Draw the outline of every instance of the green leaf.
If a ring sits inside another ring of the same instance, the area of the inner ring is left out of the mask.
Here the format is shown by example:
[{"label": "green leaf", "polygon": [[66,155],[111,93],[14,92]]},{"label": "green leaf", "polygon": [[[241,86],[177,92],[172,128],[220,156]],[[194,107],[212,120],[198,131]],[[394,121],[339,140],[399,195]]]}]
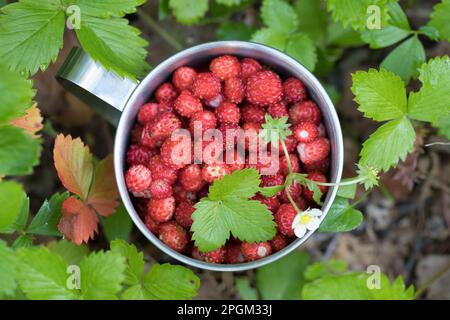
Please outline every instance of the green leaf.
[{"label": "green leaf", "polygon": [[257,300],[258,298],[258,293],[256,289],[252,287],[249,278],[245,277],[236,277],[235,280],[235,285],[236,289],[239,294],[240,297],[244,300]]},{"label": "green leaf", "polygon": [[262,28],[254,33],[251,39],[251,41],[267,45],[268,46],[272,47],[281,51],[284,51],[286,47],[287,41],[287,37],[285,34],[269,28]]},{"label": "green leaf", "polygon": [[309,71],[314,71],[317,60],[317,53],[316,48],[314,42],[310,39],[308,35],[301,33],[297,33],[289,38],[286,48],[285,52],[291,56],[305,66]]},{"label": "green leaf", "polygon": [[377,70],[370,68],[368,72],[358,71],[352,75],[353,84],[351,90],[355,96],[355,100],[359,105],[358,110],[364,113],[365,117],[371,118],[377,121],[383,121],[397,118],[406,114],[407,106],[406,92],[404,84],[400,78],[391,72],[384,69]]},{"label": "green leaf", "polygon": [[84,299],[91,300],[117,299],[117,294],[122,288],[121,284],[124,279],[124,272],[126,268],[125,258],[119,254],[111,251],[107,252],[100,251],[92,254],[82,259],[80,263],[81,275],[81,285],[80,289]]},{"label": "green leaf", "polygon": [[26,195],[21,185],[15,182],[11,181],[0,181],[0,203],[3,203],[0,207],[0,232],[7,232],[9,233],[15,231],[14,225],[22,209],[23,205],[26,200]]},{"label": "green leaf", "polygon": [[34,75],[39,69],[45,70],[51,62],[56,60],[58,54],[63,45],[63,34],[65,26],[65,16],[58,1],[50,0],[35,1],[33,0],[21,0],[21,1],[7,5],[0,10],[4,13],[0,16],[0,59],[12,69],[17,71],[22,72],[26,75]]},{"label": "green leaf", "polygon": [[224,176],[222,179],[216,180],[213,184],[209,189],[208,199],[215,201],[224,200],[243,199],[247,199],[255,195],[255,193],[259,191],[260,176],[257,170],[253,169],[243,169],[241,170],[236,170],[233,174]]},{"label": "green leaf", "polygon": [[139,38],[140,31],[129,25],[127,19],[117,18],[104,19],[91,16],[83,16],[80,29],[76,29],[76,33],[83,48],[95,60],[100,62],[106,69],[114,72],[120,76],[125,76],[134,79],[145,75],[149,67],[145,60],[147,54],[146,47],[149,43],[140,37]]},{"label": "green leaf", "polygon": [[69,194],[70,193],[66,192],[61,194],[55,193],[49,200],[45,200],[38,212],[28,227],[27,230],[28,233],[39,235],[56,236],[60,236],[61,234],[59,231],[57,226],[59,222],[61,215],[61,209],[63,201],[68,198]]},{"label": "green leaf", "polygon": [[256,30],[256,28],[252,26],[249,26],[243,23],[235,22],[225,22],[217,29],[217,36],[218,40],[223,40],[221,41],[230,40],[237,40],[248,41]]},{"label": "green leaf", "polygon": [[419,34],[425,35],[426,36],[432,40],[434,41],[438,41],[439,39],[439,31],[435,28],[430,26],[424,25],[426,26],[422,26],[417,30]]},{"label": "green leaf", "polygon": [[449,115],[442,117],[439,119],[434,123],[433,124],[434,127],[438,128],[438,132],[441,136],[448,137],[446,138],[450,140],[450,115]]},{"label": "green leaf", "polygon": [[368,8],[373,5],[378,6],[381,12],[381,25],[384,26],[389,19],[389,15],[388,0],[360,0],[356,1],[352,0],[327,0],[326,2],[328,11],[332,12],[333,21],[340,22],[345,27],[349,25],[356,30],[365,30],[366,28],[367,18],[369,17]]},{"label": "green leaf", "polygon": [[333,259],[325,262],[314,263],[308,266],[304,274],[305,280],[312,281],[325,276],[325,275],[336,274],[340,274],[346,272],[348,268],[348,265],[345,261]]},{"label": "green leaf", "polygon": [[101,217],[101,221],[103,232],[107,240],[110,241],[117,239],[128,241],[129,239],[133,224],[124,206],[121,205],[117,208],[116,212],[106,217]]},{"label": "green leaf", "polygon": [[405,83],[409,83],[410,79],[418,75],[418,68],[422,65],[426,58],[425,54],[425,50],[421,42],[417,36],[414,36],[409,39],[405,41],[392,51],[383,61],[380,66],[400,76]]},{"label": "green leaf", "polygon": [[429,21],[428,25],[438,30],[440,37],[440,39],[450,41],[450,23],[449,25],[450,17],[450,0],[442,0],[441,3],[434,6],[430,21]]},{"label": "green leaf", "polygon": [[278,193],[284,189],[284,185],[277,185],[279,186],[267,187],[263,187],[259,189],[259,192],[265,197],[273,197],[277,195]]},{"label": "green leaf", "polygon": [[363,220],[363,216],[361,212],[351,207],[347,199],[340,197],[336,197],[334,202],[326,216],[322,222],[318,230],[320,232],[347,232],[355,229],[361,224]]},{"label": "green leaf", "polygon": [[345,47],[356,47],[360,46],[364,44],[364,42],[361,38],[361,33],[349,27],[343,27],[340,23],[332,21],[328,24],[327,29],[327,42],[333,45]]},{"label": "green leaf", "polygon": [[22,248],[17,250],[17,255],[19,259],[17,276],[20,287],[26,294],[29,299],[36,300],[59,300],[76,299],[78,296],[76,291],[68,289],[66,282],[68,277],[67,270],[68,264],[62,257],[55,253],[44,247],[34,247],[30,248]]},{"label": "green leaf", "polygon": [[406,156],[413,148],[416,135],[413,127],[411,123],[407,118],[403,117],[389,122],[380,127],[365,141],[360,155],[361,155],[360,163],[380,170],[387,171],[391,166],[395,166],[400,160],[404,160]]},{"label": "green leaf", "polygon": [[27,109],[32,106],[32,100],[35,93],[32,87],[32,82],[22,77],[18,74],[9,70],[5,66],[0,66],[0,71],[2,75],[0,78],[0,124],[5,124],[12,120],[25,115]]},{"label": "green leaf", "polygon": [[138,252],[136,248],[133,244],[129,244],[122,240],[115,240],[110,243],[111,251],[118,253],[126,259],[126,264],[125,277],[124,284],[132,286],[140,283],[142,278],[144,274],[144,267],[145,263],[144,260],[144,256],[142,252]]},{"label": "green leaf", "polygon": [[281,33],[288,34],[293,32],[297,30],[298,26],[298,19],[297,15],[292,6],[283,0],[264,0],[261,9],[261,17],[264,23],[268,27],[273,30]]},{"label": "green leaf", "polygon": [[159,0],[159,4],[158,17],[160,21],[165,19],[170,13],[169,2],[169,0]]},{"label": "green leaf", "polygon": [[[337,196],[349,199],[353,199],[355,197],[357,188],[357,184],[352,184],[348,185],[343,185],[339,186],[337,193]],[[344,179],[340,181],[342,182],[346,182],[347,180],[348,179]]]},{"label": "green leaf", "polygon": [[294,173],[293,176],[294,180],[303,186],[307,188],[312,192],[313,192],[313,200],[318,204],[322,204],[322,203],[321,199],[323,194],[318,185],[316,181],[310,180],[308,179],[307,174],[298,173]]},{"label": "green leaf", "polygon": [[170,8],[173,10],[173,13],[179,23],[190,25],[196,22],[205,15],[208,9],[208,0],[198,0],[194,1],[190,0],[170,0],[169,3]]},{"label": "green leaf", "polygon": [[288,136],[292,134],[292,132],[289,128],[291,124],[288,124],[288,117],[286,116],[278,118],[274,118],[266,113],[265,119],[265,123],[262,125],[262,129],[259,134],[259,137],[263,139],[267,143],[271,143],[278,146],[279,141],[282,140],[284,141]]},{"label": "green leaf", "polygon": [[18,176],[31,174],[33,167],[38,164],[41,150],[40,140],[35,139],[21,128],[9,125],[0,126],[0,176],[5,175],[11,175]]},{"label": "green leaf", "polygon": [[80,9],[81,15],[88,15],[95,16],[103,18],[116,17],[122,17],[126,14],[128,14],[136,12],[136,7],[142,5],[147,0],[62,0],[63,4],[67,7],[73,5],[77,5]]},{"label": "green leaf", "polygon": [[83,244],[84,245],[77,245],[73,243],[66,240],[61,240],[59,241],[53,241],[47,244],[48,249],[52,252],[60,256],[70,265],[78,265],[84,257],[89,254],[89,250],[87,246]]},{"label": "green leaf", "polygon": [[299,31],[306,34],[317,43],[322,43],[325,37],[327,26],[327,14],[321,1],[313,0],[295,0],[294,7],[298,17],[299,26],[298,27]]},{"label": "green leaf", "polygon": [[26,224],[28,223],[29,214],[30,206],[30,201],[29,197],[25,196],[24,201],[23,199],[22,205],[16,220],[13,225],[14,229],[21,232],[25,231]]},{"label": "green leaf", "polygon": [[215,0],[217,3],[222,4],[227,6],[231,6],[238,5],[243,1],[241,0]]},{"label": "green leaf", "polygon": [[33,244],[33,238],[31,235],[23,234],[18,237],[15,240],[12,245],[13,250],[14,249],[23,248],[27,248],[32,246]]},{"label": "green leaf", "polygon": [[450,114],[450,58],[447,56],[442,56],[430,60],[421,66],[419,78],[422,83],[422,86],[419,92],[414,92],[410,93],[408,104],[408,115],[416,120],[434,122],[441,118]]},{"label": "green leaf", "polygon": [[2,296],[9,295],[7,296],[13,295],[17,286],[16,281],[16,272],[17,260],[14,251],[8,247],[4,241],[0,240],[0,299]]},{"label": "green leaf", "polygon": [[309,262],[309,256],[305,253],[296,251],[285,257],[270,264],[260,268],[256,272],[257,286],[261,294],[262,299],[267,300],[296,300],[301,298],[301,293],[304,282],[304,272]]}]

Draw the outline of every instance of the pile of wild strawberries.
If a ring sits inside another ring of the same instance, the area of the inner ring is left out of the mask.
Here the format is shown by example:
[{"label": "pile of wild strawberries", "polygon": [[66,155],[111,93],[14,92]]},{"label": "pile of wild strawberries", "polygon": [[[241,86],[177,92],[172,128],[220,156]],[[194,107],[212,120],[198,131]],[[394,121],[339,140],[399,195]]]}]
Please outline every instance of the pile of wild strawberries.
[{"label": "pile of wild strawberries", "polygon": [[[141,107],[138,113],[126,159],[128,167],[125,177],[128,190],[133,194],[136,208],[150,231],[169,247],[197,259],[213,263],[226,263],[233,264],[260,259],[282,249],[295,238],[292,223],[296,213],[284,191],[269,199],[258,194],[254,198],[267,206],[274,215],[278,233],[270,242],[248,243],[231,238],[223,247],[208,253],[200,252],[190,239],[191,216],[195,209],[193,205],[208,193],[208,189],[213,181],[244,167],[261,168],[248,162],[185,164],[175,163],[171,157],[175,143],[169,138],[175,129],[184,128],[192,130],[194,121],[201,121],[203,131],[216,128],[225,133],[227,129],[260,130],[267,113],[274,118],[288,116],[293,134],[285,140],[294,172],[306,172],[311,180],[326,182],[329,163],[330,146],[318,106],[310,100],[304,84],[297,78],[282,79],[268,67],[251,58],[240,59],[229,54],[212,59],[207,71],[199,71],[187,66],[180,67],[173,73],[171,82],[163,83],[156,91],[152,100]],[[294,183],[289,190],[301,210],[315,205],[311,190]],[[289,172],[286,158],[281,151],[278,174],[262,176],[261,186],[273,186],[283,184],[286,176]],[[320,187],[323,194],[327,192],[327,187]]]}]

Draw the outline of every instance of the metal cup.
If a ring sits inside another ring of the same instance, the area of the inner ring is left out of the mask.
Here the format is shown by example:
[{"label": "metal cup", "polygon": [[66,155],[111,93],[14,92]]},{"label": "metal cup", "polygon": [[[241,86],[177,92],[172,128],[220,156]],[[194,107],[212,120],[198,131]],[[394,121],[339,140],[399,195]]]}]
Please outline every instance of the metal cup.
[{"label": "metal cup", "polygon": [[[315,76],[308,71],[305,67],[289,56],[275,49],[260,44],[237,41],[223,41],[203,44],[182,51],[162,62],[155,68],[139,83],[135,83],[130,80],[121,78],[106,70],[99,64],[93,61],[90,56],[78,48],[74,48],[59,72],[57,77],[64,87],[96,109],[112,123],[118,123],[115,140],[114,155],[115,174],[121,198],[131,218],[139,229],[154,245],[173,258],[186,264],[203,269],[219,271],[242,271],[263,266],[279,259],[296,249],[314,233],[310,231],[302,238],[294,241],[282,250],[262,259],[246,263],[230,265],[208,263],[194,259],[173,250],[167,246],[148,230],[136,211],[131,200],[124,180],[125,158],[131,131],[139,109],[148,100],[159,85],[170,78],[171,74],[178,68],[185,65],[196,67],[204,65],[217,56],[227,54],[243,57],[252,57],[271,67],[283,77],[292,76],[301,79],[307,88],[310,96],[320,107],[326,129],[331,145],[331,161],[330,182],[337,182],[341,180],[343,164],[343,139],[339,120],[332,102],[325,90]],[[323,214],[321,218],[323,220],[330,208],[337,192],[337,187],[331,187],[327,194],[322,208]]]}]

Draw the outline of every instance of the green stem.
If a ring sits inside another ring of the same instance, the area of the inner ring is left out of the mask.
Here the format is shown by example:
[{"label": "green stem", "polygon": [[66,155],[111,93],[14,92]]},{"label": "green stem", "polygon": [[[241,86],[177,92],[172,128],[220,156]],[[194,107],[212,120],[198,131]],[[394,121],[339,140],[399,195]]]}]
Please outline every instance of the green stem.
[{"label": "green stem", "polygon": [[148,27],[154,31],[159,35],[169,44],[177,51],[181,51],[184,48],[182,44],[179,42],[173,37],[168,32],[158,25],[158,23],[149,15],[145,13],[142,9],[138,9],[137,12],[138,16],[146,23]]},{"label": "green stem", "polygon": [[450,271],[450,264],[439,270],[428,279],[427,280],[416,292],[414,298],[416,299],[423,295],[428,288],[442,276],[447,272]]},{"label": "green stem", "polygon": [[287,150],[287,148],[283,139],[280,139],[281,144],[286,158],[289,170],[289,171],[292,175],[293,172],[292,167],[292,165],[289,154]]},{"label": "green stem", "polygon": [[289,154],[287,150],[287,148],[283,139],[280,139],[281,144],[286,158],[290,174],[286,177],[285,186],[285,190],[287,197],[297,213],[297,214],[301,214],[301,211],[293,199],[290,193],[290,187],[293,181],[292,176],[293,172],[292,165]]},{"label": "green stem", "polygon": [[326,186],[346,186],[360,183],[367,179],[365,176],[359,176],[357,177],[351,178],[343,182],[337,183],[328,183],[316,181],[314,181],[317,185]]}]

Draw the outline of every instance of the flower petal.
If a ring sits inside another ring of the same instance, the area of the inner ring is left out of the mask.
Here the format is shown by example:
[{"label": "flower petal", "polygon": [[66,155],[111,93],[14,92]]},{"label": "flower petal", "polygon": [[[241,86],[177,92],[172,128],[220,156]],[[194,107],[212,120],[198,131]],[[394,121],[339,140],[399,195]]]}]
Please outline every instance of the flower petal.
[{"label": "flower petal", "polygon": [[294,229],[294,231],[295,235],[299,238],[301,238],[305,235],[307,230],[305,226],[301,224],[298,224]]},{"label": "flower petal", "polygon": [[310,215],[316,217],[318,217],[322,215],[324,213],[319,209],[315,208],[310,210]]},{"label": "flower petal", "polygon": [[294,229],[295,229],[296,226],[300,224],[300,222],[301,216],[298,214],[297,214],[294,219],[292,223],[292,224],[291,228]]},{"label": "flower petal", "polygon": [[319,228],[320,224],[320,219],[316,217],[313,217],[310,221],[306,226],[307,229],[313,231]]}]

